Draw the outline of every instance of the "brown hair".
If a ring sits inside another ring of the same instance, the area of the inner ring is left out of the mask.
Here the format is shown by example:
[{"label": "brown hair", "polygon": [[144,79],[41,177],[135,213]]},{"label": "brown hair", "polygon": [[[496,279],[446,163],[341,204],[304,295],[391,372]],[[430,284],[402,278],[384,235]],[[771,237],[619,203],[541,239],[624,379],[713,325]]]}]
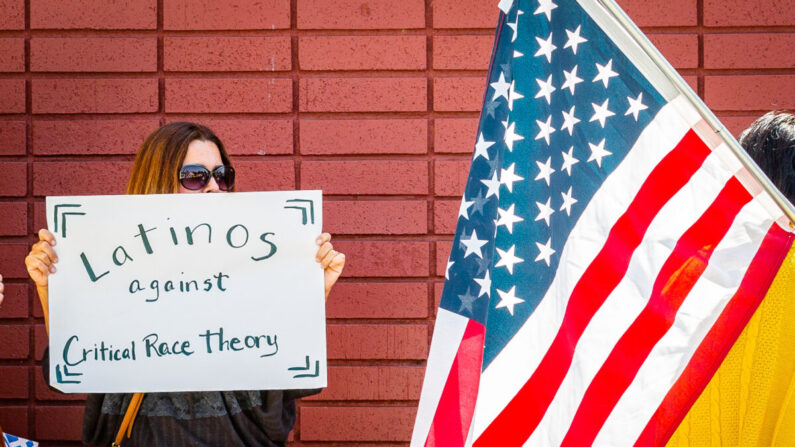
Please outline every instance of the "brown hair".
[{"label": "brown hair", "polygon": [[222,142],[210,129],[202,125],[186,122],[174,122],[161,127],[149,135],[144,141],[137,154],[127,187],[126,194],[143,194],[174,193],[178,192],[178,183],[177,176],[186,155],[189,144],[195,140],[212,142],[218,147],[223,164],[231,167],[231,162]]},{"label": "brown hair", "polygon": [[795,202],[795,114],[790,111],[772,111],[759,118],[747,129],[740,135],[739,142],[774,184],[791,202]]}]

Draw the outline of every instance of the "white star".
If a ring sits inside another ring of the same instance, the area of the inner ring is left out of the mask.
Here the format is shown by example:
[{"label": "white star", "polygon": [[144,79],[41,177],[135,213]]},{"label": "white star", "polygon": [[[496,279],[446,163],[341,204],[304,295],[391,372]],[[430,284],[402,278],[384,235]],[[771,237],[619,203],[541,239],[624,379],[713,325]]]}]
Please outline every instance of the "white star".
[{"label": "white star", "polygon": [[544,13],[547,17],[548,21],[551,20],[551,14],[552,10],[557,8],[557,5],[551,0],[539,0],[539,6],[534,13],[534,15],[540,14]]},{"label": "white star", "polygon": [[501,123],[505,129],[507,129],[509,124],[509,120],[507,117],[505,121],[501,121]]},{"label": "white star", "polygon": [[551,61],[552,52],[557,48],[552,42],[552,32],[546,40],[539,38],[541,37],[536,37],[537,42],[540,46],[539,50],[536,52],[534,56],[538,56],[542,55],[546,56],[548,62],[552,62]]},{"label": "white star", "polygon": [[625,114],[625,116],[632,114],[635,120],[638,121],[638,115],[640,111],[648,109],[648,107],[642,103],[642,97],[643,93],[641,92],[637,98],[626,97],[629,103],[629,107]]},{"label": "white star", "polygon": [[567,30],[566,31],[568,37],[567,41],[563,48],[572,48],[573,53],[576,55],[578,46],[579,44],[584,43],[588,41],[587,39],[581,37],[580,34],[581,24],[574,32]]},{"label": "white star", "polygon": [[454,264],[454,262],[449,260],[448,260],[445,273],[445,279],[449,279],[449,273],[450,269]]},{"label": "white star", "polygon": [[501,259],[495,264],[495,267],[506,267],[511,274],[513,274],[513,268],[515,264],[523,262],[524,260],[515,256],[515,246],[511,246],[510,250],[504,251],[496,247],[496,249]]},{"label": "white star", "polygon": [[500,0],[500,1],[498,5],[499,9],[503,11],[506,15],[509,12],[513,5],[513,0]]},{"label": "white star", "polygon": [[474,205],[474,201],[466,201],[464,196],[461,203],[459,211],[459,217],[464,217],[465,219],[469,219],[468,212],[468,208],[472,206],[473,203]]},{"label": "white star", "polygon": [[544,139],[548,145],[550,141],[550,134],[555,132],[555,129],[551,125],[551,116],[549,116],[545,123],[539,120],[536,120],[539,127],[539,132],[535,138],[535,140]]},{"label": "white star", "polygon": [[481,249],[486,243],[487,245],[488,240],[479,240],[474,229],[469,239],[461,239],[460,242],[462,244],[467,248],[463,257],[465,258],[471,254],[475,254],[482,259],[483,257]]},{"label": "white star", "polygon": [[567,193],[561,192],[563,203],[560,209],[560,211],[566,210],[567,216],[570,216],[571,206],[578,202],[572,195],[572,188],[571,185]]},{"label": "white star", "polygon": [[513,143],[516,141],[522,140],[525,138],[521,135],[515,133],[515,123],[511,123],[506,129],[504,136],[504,140],[508,150],[512,152],[513,148]]},{"label": "white star", "polygon": [[488,187],[487,192],[485,197],[487,198],[494,194],[499,199],[499,191],[500,183],[497,172],[495,171],[492,178],[488,180],[481,180],[482,183]]},{"label": "white star", "polygon": [[517,297],[515,293],[516,286],[514,286],[507,292],[496,289],[500,297],[500,302],[496,306],[496,308],[506,308],[512,316],[514,313],[514,305],[522,303],[525,301],[522,299]]},{"label": "white star", "polygon": [[603,158],[607,156],[612,155],[612,153],[604,148],[605,142],[605,138],[597,145],[590,143],[589,144],[591,151],[591,155],[587,161],[596,161],[598,166],[601,167],[601,163]]},{"label": "white star", "polygon": [[488,152],[488,148],[495,144],[495,142],[487,141],[483,138],[483,133],[481,132],[478,138],[478,140],[475,146],[475,152],[473,160],[474,160],[481,156],[487,160],[490,160]]},{"label": "white star", "polygon": [[501,72],[498,81],[490,83],[490,86],[495,90],[493,95],[492,100],[495,100],[500,97],[505,97],[506,101],[509,99],[508,95],[510,84],[505,80],[504,73]]},{"label": "white star", "polygon": [[544,220],[548,227],[550,224],[550,218],[554,211],[550,206],[551,202],[551,198],[547,199],[546,203],[536,202],[536,204],[539,210],[539,214],[535,219],[535,221]]},{"label": "white star", "polygon": [[501,170],[500,178],[500,182],[505,185],[509,192],[512,192],[513,183],[524,179],[523,177],[519,176],[514,173],[515,163],[513,163],[506,169]]},{"label": "white star", "polygon": [[512,110],[512,106],[514,101],[525,97],[516,91],[515,88],[515,83],[516,82],[512,81],[509,90],[509,96],[508,100],[509,110],[513,111]]},{"label": "white star", "polygon": [[556,171],[551,167],[551,157],[549,157],[545,163],[541,163],[540,161],[536,161],[537,165],[539,168],[539,173],[534,180],[544,179],[549,186],[550,182],[550,175]]},{"label": "white star", "polygon": [[513,35],[511,41],[512,43],[516,40],[518,33],[518,25],[519,15],[523,15],[523,11],[519,10],[518,9],[517,14],[515,20],[513,23],[508,22],[507,24],[513,31]]},{"label": "white star", "polygon": [[535,259],[536,262],[542,260],[544,260],[549,267],[551,255],[555,253],[555,250],[551,248],[551,236],[547,243],[543,244],[536,242],[536,244],[540,252],[538,256]]},{"label": "white star", "polygon": [[579,83],[584,82],[583,79],[578,77],[577,74],[578,67],[576,64],[570,72],[564,71],[565,80],[563,85],[561,86],[561,90],[568,88],[573,96],[575,92],[575,86]]},{"label": "white star", "polygon": [[486,271],[484,278],[474,278],[474,280],[480,287],[480,291],[478,295],[478,298],[484,295],[484,294],[490,297],[491,282],[489,270]]},{"label": "white star", "polygon": [[563,159],[563,163],[561,169],[561,171],[565,170],[570,177],[571,175],[571,169],[573,165],[579,162],[579,160],[573,156],[573,145],[566,154],[566,152],[562,152]]},{"label": "white star", "polygon": [[607,64],[603,66],[596,62],[596,67],[598,71],[597,75],[592,82],[602,81],[606,89],[610,78],[618,76],[618,74],[612,70],[612,58]]},{"label": "white star", "polygon": [[607,98],[603,104],[599,105],[592,103],[594,110],[594,114],[588,122],[599,121],[602,128],[604,128],[606,119],[610,117],[615,115],[615,113],[609,110],[608,107],[609,98]]},{"label": "white star", "polygon": [[561,128],[561,130],[567,129],[572,136],[573,134],[573,130],[575,125],[581,121],[581,120],[575,117],[574,114],[575,106],[572,106],[569,112],[564,111],[562,112],[563,116],[564,122]]},{"label": "white star", "polygon": [[551,104],[551,95],[556,89],[552,83],[552,75],[550,74],[546,81],[540,79],[536,79],[540,89],[539,90],[535,97],[536,98],[544,97],[549,104]]},{"label": "white star", "polygon": [[523,56],[524,56],[524,54],[516,50],[514,50],[513,53],[513,58],[519,58]]},{"label": "white star", "polygon": [[499,218],[496,224],[498,226],[505,225],[507,230],[512,233],[513,224],[519,222],[523,221],[523,218],[516,216],[514,212],[515,204],[511,204],[511,206],[506,210],[498,208]]}]

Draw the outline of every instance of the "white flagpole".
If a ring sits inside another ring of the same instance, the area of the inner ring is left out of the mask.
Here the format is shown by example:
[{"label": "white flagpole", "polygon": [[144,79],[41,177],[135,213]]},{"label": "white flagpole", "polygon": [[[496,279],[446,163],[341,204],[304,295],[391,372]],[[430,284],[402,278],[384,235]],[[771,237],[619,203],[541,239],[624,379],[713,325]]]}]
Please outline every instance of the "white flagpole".
[{"label": "white flagpole", "polygon": [[781,209],[790,221],[791,227],[795,220],[795,208],[772,183],[753,160],[707,107],[703,103],[697,95],[663,56],[617,4],[612,0],[597,0],[624,28],[627,32],[650,58],[661,71],[692,104],[706,121],[723,140],[753,177],[757,180],[774,201]]}]

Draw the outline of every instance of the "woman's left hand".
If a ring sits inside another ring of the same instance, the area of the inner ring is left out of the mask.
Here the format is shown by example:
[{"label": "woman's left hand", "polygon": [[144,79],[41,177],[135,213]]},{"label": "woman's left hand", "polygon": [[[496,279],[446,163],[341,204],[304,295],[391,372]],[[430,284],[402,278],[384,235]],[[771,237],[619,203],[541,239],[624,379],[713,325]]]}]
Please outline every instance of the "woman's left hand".
[{"label": "woman's left hand", "polygon": [[343,270],[345,263],[345,255],[333,249],[331,242],[331,235],[328,233],[323,233],[315,240],[319,247],[316,256],[316,260],[320,263],[324,271],[325,298],[327,299],[332,287],[336,282]]}]

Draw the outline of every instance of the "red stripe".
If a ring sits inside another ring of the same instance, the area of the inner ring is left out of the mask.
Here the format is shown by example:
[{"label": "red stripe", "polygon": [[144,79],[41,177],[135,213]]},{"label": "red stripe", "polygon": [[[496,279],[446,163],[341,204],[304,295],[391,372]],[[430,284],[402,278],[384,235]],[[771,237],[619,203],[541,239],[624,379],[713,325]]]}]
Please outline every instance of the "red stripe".
[{"label": "red stripe", "polygon": [[482,361],[485,331],[485,327],[476,321],[469,320],[446,382],[425,444],[426,447],[463,446],[469,431],[478,391]]},{"label": "red stripe", "polygon": [[664,445],[670,438],[695,401],[701,394],[758,307],[774,279],[793,242],[793,234],[787,232],[774,223],[769,230],[748,269],[737,291],[725,308],[696,351],[685,369],[645,427],[635,445],[640,446],[651,446]]},{"label": "red stripe", "polygon": [[476,447],[500,445],[505,446],[522,445],[534,431],[554,397],[571,364],[574,349],[581,335],[595,313],[624,276],[633,252],[640,243],[649,225],[659,211],[689,180],[710,153],[709,149],[691,129],[677,145],[653,170],[626,211],[618,220],[610,232],[604,246],[586,270],[574,288],[559,331],[538,367],[510,402],[474,443]]},{"label": "red stripe", "polygon": [[716,247],[728,232],[736,216],[752,197],[737,179],[732,177],[717,197],[697,221],[684,233],[663,265],[655,281],[648,303],[617,343],[589,385],[561,446],[576,446],[592,444],[604,423],[648,356],[653,348],[672,326],[678,310],[705,270]]}]

